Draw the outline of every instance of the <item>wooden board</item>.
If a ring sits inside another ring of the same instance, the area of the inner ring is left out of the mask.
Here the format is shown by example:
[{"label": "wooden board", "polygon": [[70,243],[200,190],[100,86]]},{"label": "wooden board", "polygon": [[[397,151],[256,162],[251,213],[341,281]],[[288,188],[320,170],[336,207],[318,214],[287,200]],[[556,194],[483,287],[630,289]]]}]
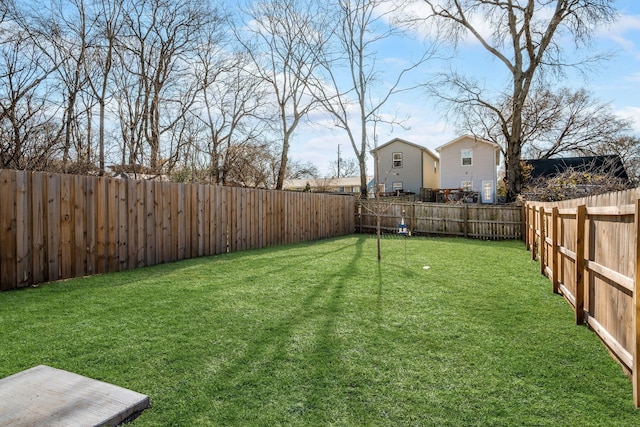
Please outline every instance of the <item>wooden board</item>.
[{"label": "wooden board", "polygon": [[[194,184],[182,184],[154,181],[139,181],[33,172],[0,170],[0,248],[0,291],[68,278],[117,271],[199,256],[324,238],[354,232],[354,199],[340,196]],[[393,206],[383,215],[395,231],[399,206]]]},{"label": "wooden board", "polygon": [[0,380],[0,425],[17,427],[36,426],[92,426],[117,425],[138,415],[150,406],[148,396],[124,388],[44,365],[39,365]]},{"label": "wooden board", "polygon": [[16,287],[17,283],[16,262],[16,238],[14,200],[14,194],[13,189],[16,185],[16,176],[15,171],[0,171],[0,194],[2,194],[2,203],[0,203],[0,249],[0,285],[0,290],[12,289]]},{"label": "wooden board", "polygon": [[32,262],[32,273],[33,283],[42,283],[48,281],[47,244],[47,217],[46,208],[47,204],[46,195],[46,175],[42,173],[32,173],[32,184],[31,205],[32,211],[30,215],[32,219],[32,245],[33,249]]},{"label": "wooden board", "polygon": [[48,195],[47,206],[47,217],[48,247],[47,251],[48,257],[48,280],[53,281],[60,279],[60,200],[60,175],[52,174],[47,174],[47,191]]}]

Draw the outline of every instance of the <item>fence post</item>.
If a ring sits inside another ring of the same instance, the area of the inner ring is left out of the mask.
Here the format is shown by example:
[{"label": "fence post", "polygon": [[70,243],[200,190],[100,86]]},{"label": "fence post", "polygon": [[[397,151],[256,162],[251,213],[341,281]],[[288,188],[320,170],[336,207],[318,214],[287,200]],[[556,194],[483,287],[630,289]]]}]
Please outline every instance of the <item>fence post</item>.
[{"label": "fence post", "polygon": [[640,229],[640,200],[636,200],[634,220],[635,226],[635,267],[634,278],[633,301],[634,306],[633,313],[634,313],[632,326],[633,340],[632,357],[633,355],[632,368],[633,401],[636,408],[640,407],[640,318],[640,296],[638,293],[638,280],[640,277],[640,241],[639,237]]},{"label": "fence post", "polygon": [[529,203],[524,204],[523,215],[523,219],[522,223],[523,231],[522,229],[524,240],[525,238],[525,246],[526,250],[530,250],[530,233],[529,235],[530,223],[529,212],[530,208]]},{"label": "fence post", "polygon": [[536,205],[532,206],[531,222],[530,237],[531,253],[531,257],[533,261],[537,261],[536,244],[537,224]]},{"label": "fence post", "polygon": [[412,227],[408,230],[413,230],[417,229],[416,220],[416,205],[415,200],[411,205],[412,209],[411,210],[411,222],[410,227]]},{"label": "fence post", "polygon": [[529,247],[528,236],[528,203],[525,202],[522,207],[521,212],[521,236],[525,243],[525,247],[528,251]]},{"label": "fence post", "polygon": [[559,272],[558,263],[559,254],[558,235],[558,225],[559,211],[558,207],[553,207],[552,212],[552,226],[551,230],[552,236],[551,235],[552,245],[552,275],[553,293],[558,294],[559,292],[559,280],[558,276]]},{"label": "fence post", "polygon": [[540,206],[539,217],[540,239],[539,249],[540,259],[540,273],[545,276],[545,272],[547,260],[545,247],[546,245],[546,240],[545,217],[545,211],[543,206]]},{"label": "fence post", "polygon": [[584,260],[585,244],[585,240],[586,205],[581,205],[577,207],[576,220],[577,220],[576,245],[575,276],[576,280],[575,305],[575,317],[577,325],[584,323],[584,274],[585,264]]},{"label": "fence post", "polygon": [[467,238],[468,238],[468,227],[469,223],[468,218],[468,205],[464,204],[463,206],[464,226],[464,237]]}]

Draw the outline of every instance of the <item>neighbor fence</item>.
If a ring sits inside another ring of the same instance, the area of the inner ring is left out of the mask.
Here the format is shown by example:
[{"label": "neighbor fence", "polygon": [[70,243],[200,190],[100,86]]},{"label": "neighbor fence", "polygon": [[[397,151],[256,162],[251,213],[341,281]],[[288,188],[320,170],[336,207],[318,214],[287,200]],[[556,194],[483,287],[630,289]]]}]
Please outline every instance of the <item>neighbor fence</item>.
[{"label": "neighbor fence", "polygon": [[562,295],[573,308],[577,325],[586,323],[600,338],[623,367],[633,381],[633,399],[636,407],[640,407],[640,297],[638,293],[638,279],[640,275],[638,230],[640,229],[640,188],[627,191],[555,203],[528,202],[524,208],[526,231],[525,240],[534,260],[539,258],[541,273],[550,278],[554,292]]},{"label": "neighbor fence", "polygon": [[0,291],[56,280],[130,269],[189,258],[319,239],[348,234],[354,231],[354,198],[349,196],[288,192],[230,187],[54,174],[8,170],[0,170]]},{"label": "neighbor fence", "polygon": [[494,205],[488,206],[476,204],[445,204],[416,202],[412,203],[399,202],[395,200],[372,200],[359,202],[356,217],[356,229],[362,233],[376,232],[378,217],[380,221],[381,233],[397,233],[399,220],[404,217],[406,225],[412,234],[436,236],[455,236],[489,240],[522,239],[522,208],[515,206],[504,206]]}]

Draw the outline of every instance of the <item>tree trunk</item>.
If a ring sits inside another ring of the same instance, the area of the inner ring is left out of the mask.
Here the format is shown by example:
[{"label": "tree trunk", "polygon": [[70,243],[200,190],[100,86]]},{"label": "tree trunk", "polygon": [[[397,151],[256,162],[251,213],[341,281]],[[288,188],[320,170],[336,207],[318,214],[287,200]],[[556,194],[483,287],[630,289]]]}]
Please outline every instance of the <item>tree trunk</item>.
[{"label": "tree trunk", "polygon": [[508,142],[505,163],[506,170],[507,192],[506,196],[507,202],[514,202],[519,194],[521,193],[523,184],[523,178],[521,162],[521,148],[522,144],[518,135],[512,135],[512,138]]},{"label": "tree trunk", "polygon": [[360,193],[362,200],[366,200],[368,196],[368,187],[366,169],[366,164],[364,156],[359,156],[360,182]]},{"label": "tree trunk", "polygon": [[276,190],[282,190],[284,181],[286,174],[288,158],[289,142],[289,134],[285,134],[283,140],[283,144],[280,163],[276,185]]}]

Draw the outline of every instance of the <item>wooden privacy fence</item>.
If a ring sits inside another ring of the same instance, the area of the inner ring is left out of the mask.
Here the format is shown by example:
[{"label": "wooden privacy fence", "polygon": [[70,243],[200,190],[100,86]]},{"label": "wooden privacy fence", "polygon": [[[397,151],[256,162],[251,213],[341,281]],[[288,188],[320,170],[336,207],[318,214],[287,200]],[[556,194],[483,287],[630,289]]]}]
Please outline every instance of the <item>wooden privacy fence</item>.
[{"label": "wooden privacy fence", "polygon": [[51,281],[94,274],[119,271],[195,257],[269,246],[307,241],[348,234],[354,231],[354,198],[349,196],[288,192],[230,187],[53,174],[8,170],[0,170],[0,291]]},{"label": "wooden privacy fence", "polygon": [[397,232],[399,220],[404,216],[408,228],[413,234],[443,236],[456,236],[489,240],[522,239],[522,208],[514,206],[486,206],[474,204],[454,205],[431,203],[406,203],[395,201],[372,201],[359,202],[356,214],[356,229],[362,233],[376,232],[377,220],[379,215],[382,233]]},{"label": "wooden privacy fence", "polygon": [[632,379],[634,405],[640,407],[640,299],[637,290],[638,279],[640,275],[638,231],[640,227],[640,188],[629,191],[558,203],[544,203],[530,202],[525,205],[526,241],[527,249],[531,251],[533,259],[539,259],[541,272],[551,279],[554,292],[562,295],[575,311],[576,324],[586,323],[601,339]]}]

